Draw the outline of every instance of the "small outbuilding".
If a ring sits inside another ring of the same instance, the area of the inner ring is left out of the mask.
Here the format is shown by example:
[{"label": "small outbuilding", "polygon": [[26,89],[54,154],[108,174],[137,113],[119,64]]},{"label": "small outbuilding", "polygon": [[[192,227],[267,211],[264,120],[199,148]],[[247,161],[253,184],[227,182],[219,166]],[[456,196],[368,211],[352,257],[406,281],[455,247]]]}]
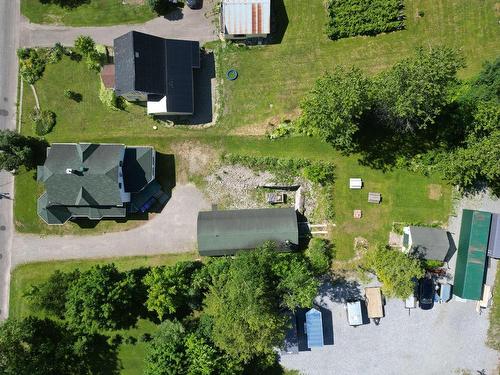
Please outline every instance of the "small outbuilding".
[{"label": "small outbuilding", "polygon": [[234,255],[237,251],[254,249],[269,241],[276,242],[276,249],[283,252],[295,250],[298,246],[299,238],[297,215],[293,208],[270,208],[266,209],[249,209],[199,212],[197,226],[198,253],[203,256],[215,256]]},{"label": "small outbuilding", "polygon": [[270,32],[271,26],[271,0],[223,0],[221,14],[221,31],[224,38],[234,40],[252,38],[265,38]]},{"label": "small outbuilding", "polygon": [[493,214],[492,217],[490,233],[488,247],[488,256],[492,258],[500,259],[500,214]]},{"label": "small outbuilding", "polygon": [[453,289],[455,295],[464,299],[477,300],[481,299],[485,273],[486,258],[492,213],[486,212],[463,209],[459,241]]},{"label": "small outbuilding", "polygon": [[446,261],[450,251],[450,242],[447,231],[438,228],[434,228],[417,226],[410,226],[403,228],[403,246],[405,250],[411,254],[424,259],[431,260]]},{"label": "small outbuilding", "polygon": [[307,344],[308,348],[319,347],[324,347],[323,327],[322,316],[320,311],[312,307],[306,314],[305,330],[304,330],[307,337]]}]

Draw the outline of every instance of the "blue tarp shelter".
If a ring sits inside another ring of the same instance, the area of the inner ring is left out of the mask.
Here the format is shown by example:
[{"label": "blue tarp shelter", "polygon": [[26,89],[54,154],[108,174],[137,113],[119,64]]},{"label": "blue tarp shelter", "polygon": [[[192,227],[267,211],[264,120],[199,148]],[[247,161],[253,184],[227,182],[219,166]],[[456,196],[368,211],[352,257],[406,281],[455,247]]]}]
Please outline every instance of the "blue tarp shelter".
[{"label": "blue tarp shelter", "polygon": [[314,308],[310,309],[306,314],[305,332],[307,336],[307,344],[309,348],[316,347],[323,347],[324,343],[323,332],[322,316],[320,311]]}]

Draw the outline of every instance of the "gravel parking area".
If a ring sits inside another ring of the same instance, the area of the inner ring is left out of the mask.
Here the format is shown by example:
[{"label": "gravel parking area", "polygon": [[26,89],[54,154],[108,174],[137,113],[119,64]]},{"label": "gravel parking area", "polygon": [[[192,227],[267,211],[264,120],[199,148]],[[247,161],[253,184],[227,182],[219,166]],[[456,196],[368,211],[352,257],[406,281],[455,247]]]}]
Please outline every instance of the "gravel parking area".
[{"label": "gravel parking area", "polygon": [[282,355],[281,362],[286,368],[299,370],[303,375],[342,374],[398,375],[425,374],[476,374],[484,369],[483,374],[498,374],[498,353],[484,345],[488,326],[487,314],[477,315],[474,302],[460,302],[452,300],[445,304],[437,304],[430,310],[412,309],[410,314],[401,300],[388,300],[385,306],[385,316],[377,327],[373,322],[355,328],[348,325],[344,304],[331,301],[339,298],[327,294],[315,301],[331,312],[333,328],[333,344],[307,351],[302,351],[298,354]]}]

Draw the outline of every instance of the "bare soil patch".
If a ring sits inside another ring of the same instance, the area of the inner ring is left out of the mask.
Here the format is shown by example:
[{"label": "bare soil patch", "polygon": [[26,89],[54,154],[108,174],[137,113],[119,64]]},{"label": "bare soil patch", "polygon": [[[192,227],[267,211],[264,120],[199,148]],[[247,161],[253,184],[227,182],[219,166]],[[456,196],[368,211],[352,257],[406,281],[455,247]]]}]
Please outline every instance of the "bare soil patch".
[{"label": "bare soil patch", "polygon": [[177,156],[177,182],[184,183],[188,182],[189,176],[204,174],[217,157],[218,155],[216,151],[208,145],[197,142],[190,142],[186,141],[172,145],[172,152]]},{"label": "bare soil patch", "polygon": [[442,195],[442,186],[438,184],[429,184],[428,187],[428,198],[432,200],[437,200],[441,199]]}]

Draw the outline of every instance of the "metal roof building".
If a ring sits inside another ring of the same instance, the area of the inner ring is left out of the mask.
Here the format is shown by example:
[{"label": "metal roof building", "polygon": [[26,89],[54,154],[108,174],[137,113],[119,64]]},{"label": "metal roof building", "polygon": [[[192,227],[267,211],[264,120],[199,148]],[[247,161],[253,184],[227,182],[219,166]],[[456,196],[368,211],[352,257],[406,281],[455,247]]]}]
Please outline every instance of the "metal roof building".
[{"label": "metal roof building", "polygon": [[492,219],[490,233],[490,237],[488,247],[488,256],[494,258],[500,258],[500,214],[493,214]]},{"label": "metal roof building", "polygon": [[290,251],[298,246],[299,239],[297,217],[293,208],[272,208],[268,209],[255,209],[233,210],[199,212],[197,226],[198,249],[201,256],[214,256],[233,255],[239,250],[254,249],[269,241],[276,242],[278,251]]},{"label": "metal roof building", "polygon": [[473,300],[480,300],[484,278],[486,261],[486,256],[491,219],[491,213],[464,209],[463,210],[456,265],[454,281],[454,294],[461,298]]},{"label": "metal roof building", "polygon": [[317,347],[323,347],[324,345],[323,329],[322,316],[320,311],[314,308],[313,308],[306,313],[305,332],[307,336],[307,342],[308,348]]},{"label": "metal roof building", "polygon": [[271,0],[223,0],[222,5],[222,31],[226,38],[231,39],[254,37],[264,37],[270,33],[271,5]]},{"label": "metal roof building", "polygon": [[423,227],[417,226],[410,226],[405,228],[404,227],[403,245],[408,249],[411,254],[417,257],[430,260],[434,260],[445,261],[450,249],[450,242],[448,237],[448,233],[444,230],[436,228]]}]

